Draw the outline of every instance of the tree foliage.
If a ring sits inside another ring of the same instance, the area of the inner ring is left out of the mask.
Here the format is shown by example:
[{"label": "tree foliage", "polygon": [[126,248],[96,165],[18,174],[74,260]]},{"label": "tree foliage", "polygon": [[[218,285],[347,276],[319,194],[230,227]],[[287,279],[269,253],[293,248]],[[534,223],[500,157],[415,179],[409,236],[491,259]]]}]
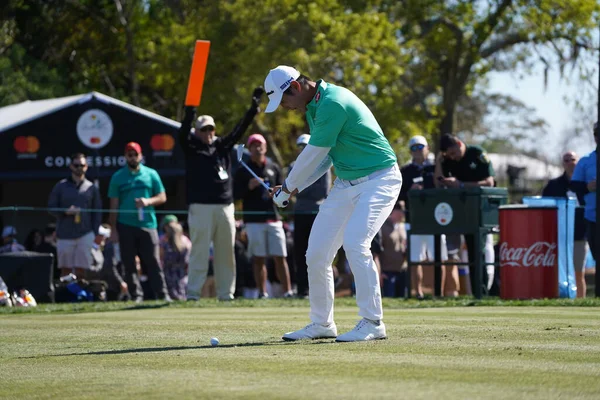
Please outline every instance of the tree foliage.
[{"label": "tree foliage", "polygon": [[[9,0],[0,11],[0,106],[21,101],[76,94],[96,90],[171,118],[181,118],[194,42],[198,39],[211,40],[211,47],[200,113],[214,115],[222,133],[232,128],[248,105],[252,89],[262,83],[269,69],[281,64],[293,65],[312,78],[321,78],[350,88],[370,106],[392,143],[402,153],[407,137],[416,133],[432,137],[441,132],[490,132],[490,127],[485,117],[494,101],[501,102],[502,98],[475,89],[485,83],[488,72],[519,69],[526,73],[533,62],[565,69],[568,65],[575,66],[584,54],[596,54],[592,44],[592,32],[598,27],[600,5],[594,0],[246,0],[229,1],[207,0]],[[277,112],[258,116],[254,129],[266,134],[277,159],[287,164],[294,153],[294,138],[307,130],[302,114]],[[498,140],[519,130],[507,124],[507,132],[491,135]],[[528,121],[533,124],[543,129],[541,121]],[[513,103],[521,112],[526,109],[521,105]]]}]

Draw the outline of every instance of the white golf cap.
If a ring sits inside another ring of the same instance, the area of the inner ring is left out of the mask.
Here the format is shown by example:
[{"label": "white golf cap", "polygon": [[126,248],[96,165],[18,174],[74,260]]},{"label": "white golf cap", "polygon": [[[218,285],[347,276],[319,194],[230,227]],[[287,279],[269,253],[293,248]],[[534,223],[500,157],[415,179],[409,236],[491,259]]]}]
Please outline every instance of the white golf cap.
[{"label": "white golf cap", "polygon": [[297,139],[296,144],[299,145],[306,145],[308,144],[310,139],[310,135],[308,134],[301,134]]},{"label": "white golf cap", "polygon": [[425,146],[429,146],[428,145],[426,138],[420,135],[416,135],[418,136],[413,136],[409,141],[409,148],[416,144],[421,144]]},{"label": "white golf cap", "polygon": [[111,229],[109,228],[107,228],[101,225],[102,226],[99,226],[98,234],[105,237],[105,238],[109,238],[111,235]]},{"label": "white golf cap", "polygon": [[195,129],[199,130],[207,126],[212,126],[214,129],[216,126],[213,117],[212,117],[208,115],[202,115],[197,118],[195,125]]},{"label": "white golf cap", "polygon": [[281,102],[284,91],[290,86],[291,82],[295,80],[300,76],[300,72],[292,67],[281,65],[271,70],[265,79],[264,84],[265,91],[269,99],[269,102],[265,110],[266,113],[270,113],[276,110]]}]

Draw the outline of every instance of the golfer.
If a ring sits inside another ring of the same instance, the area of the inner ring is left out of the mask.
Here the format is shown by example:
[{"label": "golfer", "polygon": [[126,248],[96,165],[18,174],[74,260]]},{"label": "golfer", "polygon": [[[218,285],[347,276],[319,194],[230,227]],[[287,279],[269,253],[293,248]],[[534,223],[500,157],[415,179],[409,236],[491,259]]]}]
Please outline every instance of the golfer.
[{"label": "golfer", "polygon": [[[265,91],[270,99],[265,112],[274,112],[280,104],[284,109],[305,111],[311,135],[308,145],[299,155],[291,172],[283,185],[273,188],[273,199],[278,206],[283,207],[292,195],[302,191],[326,173],[333,164],[337,178],[329,195],[320,208],[310,234],[306,258],[308,269],[310,312],[311,323],[302,329],[284,334],[283,340],[334,338],[340,342],[366,341],[386,338],[378,273],[370,249],[371,242],[391,212],[400,191],[402,180],[395,154],[372,113],[364,103],[351,91],[321,80],[314,82],[290,66],[279,66],[269,72],[265,80]],[[334,283],[332,262],[338,250],[343,244],[355,281],[360,320],[352,331],[338,336],[333,314],[334,298]]]}]

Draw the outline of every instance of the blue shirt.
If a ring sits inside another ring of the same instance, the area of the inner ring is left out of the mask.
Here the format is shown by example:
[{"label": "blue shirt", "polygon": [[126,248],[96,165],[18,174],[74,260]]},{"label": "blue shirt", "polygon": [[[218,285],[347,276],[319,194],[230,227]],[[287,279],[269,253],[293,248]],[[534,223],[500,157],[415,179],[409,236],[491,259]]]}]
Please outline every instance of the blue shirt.
[{"label": "blue shirt", "polygon": [[[583,182],[587,185],[591,181],[596,179],[596,166],[597,154],[595,150],[593,152],[581,158],[577,164],[571,180]],[[596,191],[587,193],[584,197],[585,203],[584,218],[590,221],[596,222]]]}]

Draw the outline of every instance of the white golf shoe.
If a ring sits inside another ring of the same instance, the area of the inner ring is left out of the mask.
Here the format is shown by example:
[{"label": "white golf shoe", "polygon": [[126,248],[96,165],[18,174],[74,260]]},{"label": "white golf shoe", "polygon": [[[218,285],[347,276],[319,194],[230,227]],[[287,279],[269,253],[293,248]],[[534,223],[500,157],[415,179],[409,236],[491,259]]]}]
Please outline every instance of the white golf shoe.
[{"label": "white golf shoe", "polygon": [[354,329],[337,337],[335,342],[346,342],[365,341],[387,339],[385,324],[381,321],[377,324],[369,319],[364,318],[358,322]]},{"label": "white golf shoe", "polygon": [[299,330],[292,332],[285,333],[282,338],[283,340],[288,341],[293,341],[309,339],[316,339],[337,338],[337,328],[334,322],[328,326],[324,326],[316,323],[312,323]]}]

